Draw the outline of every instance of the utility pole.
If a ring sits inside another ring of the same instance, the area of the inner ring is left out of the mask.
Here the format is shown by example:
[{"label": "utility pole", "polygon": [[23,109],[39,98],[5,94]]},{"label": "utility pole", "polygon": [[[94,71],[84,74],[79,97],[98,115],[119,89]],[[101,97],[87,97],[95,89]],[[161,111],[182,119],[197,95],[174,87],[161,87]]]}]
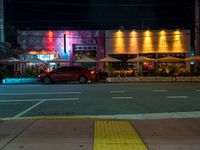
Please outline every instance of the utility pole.
[{"label": "utility pole", "polygon": [[[200,28],[200,24],[199,20],[200,22],[199,17],[199,2],[198,1],[200,0],[195,0],[195,55],[200,55],[200,34],[199,36],[200,31],[199,33]],[[195,70],[196,73],[198,70],[198,63],[196,63]]]},{"label": "utility pole", "polygon": [[4,42],[4,4],[3,0],[0,0],[0,42]]}]

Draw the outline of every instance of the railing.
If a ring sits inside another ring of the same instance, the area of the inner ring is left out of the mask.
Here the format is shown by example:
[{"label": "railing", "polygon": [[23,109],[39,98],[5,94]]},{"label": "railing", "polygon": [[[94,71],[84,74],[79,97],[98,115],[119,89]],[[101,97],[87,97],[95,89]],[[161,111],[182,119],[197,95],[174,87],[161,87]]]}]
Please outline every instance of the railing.
[{"label": "railing", "polygon": [[118,83],[123,82],[200,82],[200,76],[190,76],[186,77],[110,77],[106,78],[106,81],[109,82],[113,82],[117,83],[118,81]]}]

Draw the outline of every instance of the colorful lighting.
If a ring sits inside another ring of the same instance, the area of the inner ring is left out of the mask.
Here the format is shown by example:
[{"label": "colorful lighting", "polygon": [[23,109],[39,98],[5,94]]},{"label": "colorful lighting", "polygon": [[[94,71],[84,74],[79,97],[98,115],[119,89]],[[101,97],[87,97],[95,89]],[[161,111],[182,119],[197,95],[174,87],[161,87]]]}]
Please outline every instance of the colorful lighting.
[{"label": "colorful lighting", "polygon": [[151,36],[152,33],[148,30],[146,31],[145,32],[145,36]]},{"label": "colorful lighting", "polygon": [[162,36],[166,36],[166,31],[165,30],[161,30],[159,34]]},{"label": "colorful lighting", "polygon": [[49,51],[51,51],[55,49],[55,45],[54,32],[52,31],[48,31],[46,34],[46,46]]},{"label": "colorful lighting", "polygon": [[179,30],[176,30],[173,34],[173,51],[176,52],[182,52],[183,50],[183,45],[182,41],[181,37],[182,39],[181,34],[183,33]]},{"label": "colorful lighting", "polygon": [[48,38],[53,38],[53,32],[52,31],[48,31],[47,35],[48,33]]},{"label": "colorful lighting", "polygon": [[144,36],[143,43],[142,48],[143,46],[143,52],[146,53],[154,51],[153,50],[152,36],[152,32],[151,32],[148,30],[144,32],[143,35]]},{"label": "colorful lighting", "polygon": [[163,30],[159,32],[159,43],[158,48],[159,46],[159,51],[165,52],[169,51],[168,45],[167,42],[167,33]]},{"label": "colorful lighting", "polygon": [[115,49],[116,53],[120,54],[124,53],[125,49],[124,40],[124,31],[123,33],[120,29],[119,31],[115,33]]},{"label": "colorful lighting", "polygon": [[132,54],[137,53],[138,47],[138,34],[135,30],[131,32],[130,35],[130,44],[131,52],[134,53]]}]

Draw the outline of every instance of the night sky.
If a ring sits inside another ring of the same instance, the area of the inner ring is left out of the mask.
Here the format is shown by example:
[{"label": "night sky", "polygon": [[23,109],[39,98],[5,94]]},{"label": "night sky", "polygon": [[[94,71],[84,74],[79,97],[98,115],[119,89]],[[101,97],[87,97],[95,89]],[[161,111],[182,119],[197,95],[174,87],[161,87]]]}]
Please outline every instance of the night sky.
[{"label": "night sky", "polygon": [[194,29],[194,16],[195,12],[194,7],[194,0],[105,0],[46,0],[5,0],[5,20],[16,27],[18,29],[119,29],[121,26],[125,29],[172,29],[176,28],[187,29]]}]

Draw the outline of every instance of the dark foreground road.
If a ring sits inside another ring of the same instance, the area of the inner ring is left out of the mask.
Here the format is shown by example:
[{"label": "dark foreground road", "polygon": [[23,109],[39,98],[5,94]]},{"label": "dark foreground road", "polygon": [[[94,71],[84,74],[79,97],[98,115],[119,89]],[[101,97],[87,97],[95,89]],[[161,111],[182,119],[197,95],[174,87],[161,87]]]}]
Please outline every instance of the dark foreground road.
[{"label": "dark foreground road", "polygon": [[62,84],[42,85],[38,84],[30,85],[0,85],[0,119],[11,118],[41,116],[93,116],[100,115],[111,117],[114,115],[120,117],[148,117],[167,118],[170,116],[178,115],[183,117],[186,116],[190,117],[196,116],[200,116],[200,83],[127,83],[111,84],[104,83],[100,84]]}]

